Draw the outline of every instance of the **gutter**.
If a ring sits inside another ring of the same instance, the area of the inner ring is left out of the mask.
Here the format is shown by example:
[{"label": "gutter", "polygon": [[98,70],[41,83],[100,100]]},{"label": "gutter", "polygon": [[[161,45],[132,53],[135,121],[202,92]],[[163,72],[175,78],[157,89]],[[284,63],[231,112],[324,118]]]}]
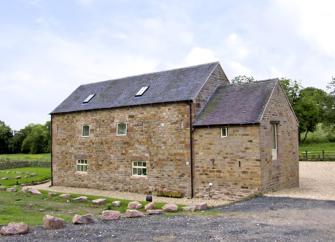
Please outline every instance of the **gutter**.
[{"label": "gutter", "polygon": [[191,177],[191,198],[195,197],[194,196],[194,176],[193,155],[193,127],[192,110],[192,106],[193,102],[191,100],[189,103],[190,121],[190,165],[191,171],[190,169],[191,174],[190,179]]}]

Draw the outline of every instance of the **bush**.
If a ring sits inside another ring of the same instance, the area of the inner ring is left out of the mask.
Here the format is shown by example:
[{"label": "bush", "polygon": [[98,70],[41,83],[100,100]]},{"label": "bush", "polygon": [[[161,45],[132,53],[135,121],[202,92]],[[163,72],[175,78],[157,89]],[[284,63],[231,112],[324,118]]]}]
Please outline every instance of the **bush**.
[{"label": "bush", "polygon": [[165,197],[180,198],[184,197],[184,193],[177,191],[159,190],[161,191],[157,191],[155,194],[156,196]]}]

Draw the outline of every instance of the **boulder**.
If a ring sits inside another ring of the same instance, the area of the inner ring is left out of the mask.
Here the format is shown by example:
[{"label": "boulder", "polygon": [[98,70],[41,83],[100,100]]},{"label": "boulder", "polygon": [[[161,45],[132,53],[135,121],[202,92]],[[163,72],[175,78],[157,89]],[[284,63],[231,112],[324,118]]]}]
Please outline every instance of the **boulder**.
[{"label": "boulder", "polygon": [[20,222],[22,223],[10,223],[6,226],[3,226],[0,230],[0,234],[5,235],[14,235],[25,234],[29,232],[29,228],[27,224]]},{"label": "boulder", "polygon": [[151,202],[145,205],[145,211],[149,210],[153,210],[155,206],[154,202]]},{"label": "boulder", "polygon": [[208,209],[207,203],[205,202],[201,202],[203,203],[198,204],[195,206],[195,210],[200,211]]},{"label": "boulder", "polygon": [[98,199],[92,200],[92,203],[96,205],[101,205],[106,203],[106,199],[105,198],[102,198]]},{"label": "boulder", "polygon": [[24,187],[20,190],[25,193],[29,192],[30,188],[28,187]]},{"label": "boulder", "polygon": [[122,214],[118,211],[112,210],[105,210],[102,212],[101,219],[106,221],[111,220],[116,220],[120,219],[121,215]]},{"label": "boulder", "polygon": [[137,210],[133,209],[127,209],[125,213],[125,217],[130,218],[143,217],[144,215],[143,213]]},{"label": "boulder", "polygon": [[182,208],[184,212],[185,211],[194,212],[196,210],[196,206],[194,205],[189,205],[191,206],[186,206]]},{"label": "boulder", "polygon": [[57,195],[57,193],[53,192],[48,192],[48,196],[52,197],[53,196]]},{"label": "boulder", "polygon": [[81,196],[74,198],[73,201],[78,202],[83,202],[88,200],[89,199],[85,196]]},{"label": "boulder", "polygon": [[4,186],[0,186],[0,191],[6,191],[6,187]]},{"label": "boulder", "polygon": [[153,210],[148,210],[146,211],[148,215],[159,215],[163,213],[163,210],[159,209],[151,209]]},{"label": "boulder", "polygon": [[21,179],[21,176],[16,176],[15,179]]},{"label": "boulder", "polygon": [[8,180],[8,177],[2,177],[1,180]]},{"label": "boulder", "polygon": [[9,187],[11,188],[7,188],[6,191],[9,192],[17,192],[17,188],[15,187]]},{"label": "boulder", "polygon": [[162,209],[163,209],[164,212],[175,212],[179,209],[178,208],[176,204],[169,203],[171,204],[165,204]]},{"label": "boulder", "polygon": [[35,195],[41,195],[42,194],[39,190],[32,188],[28,191],[32,194]]},{"label": "boulder", "polygon": [[75,214],[72,220],[72,223],[75,224],[87,224],[94,223],[94,220],[92,215],[91,214],[81,215]]},{"label": "boulder", "polygon": [[43,218],[43,227],[46,229],[60,229],[65,227],[65,223],[63,219],[62,218],[58,218],[50,215],[45,215]]},{"label": "boulder", "polygon": [[120,207],[121,206],[121,202],[119,201],[113,201],[112,204],[112,206],[116,207]]},{"label": "boulder", "polygon": [[138,209],[142,208],[142,204],[137,201],[131,201],[133,202],[129,202],[128,205],[128,209]]},{"label": "boulder", "polygon": [[60,194],[59,197],[64,198],[70,198],[70,194]]}]

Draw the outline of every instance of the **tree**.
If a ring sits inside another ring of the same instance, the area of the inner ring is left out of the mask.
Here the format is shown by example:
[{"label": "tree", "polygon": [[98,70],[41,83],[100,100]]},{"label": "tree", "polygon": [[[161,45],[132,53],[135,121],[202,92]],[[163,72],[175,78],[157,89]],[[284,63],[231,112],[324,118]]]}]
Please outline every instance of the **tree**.
[{"label": "tree", "polygon": [[248,83],[255,81],[255,80],[251,75],[250,77],[243,75],[239,75],[235,77],[231,80],[232,85],[233,84],[237,84]]},{"label": "tree", "polygon": [[294,108],[299,98],[300,92],[302,88],[298,81],[294,80],[294,81],[291,80],[286,78],[282,78],[281,80],[280,78],[280,83],[286,94],[292,107]]},{"label": "tree", "polygon": [[12,136],[12,131],[10,127],[6,125],[3,121],[0,120],[0,154],[9,153],[9,143]]},{"label": "tree", "polygon": [[34,154],[39,153],[45,153],[49,151],[48,145],[49,143],[50,136],[49,131],[47,125],[35,124],[30,124],[32,125],[28,125],[25,129],[30,131],[27,135],[25,139],[23,140],[21,150],[24,153],[30,153]]},{"label": "tree", "polygon": [[327,87],[330,91],[330,95],[335,96],[335,77],[332,77],[332,80]]}]

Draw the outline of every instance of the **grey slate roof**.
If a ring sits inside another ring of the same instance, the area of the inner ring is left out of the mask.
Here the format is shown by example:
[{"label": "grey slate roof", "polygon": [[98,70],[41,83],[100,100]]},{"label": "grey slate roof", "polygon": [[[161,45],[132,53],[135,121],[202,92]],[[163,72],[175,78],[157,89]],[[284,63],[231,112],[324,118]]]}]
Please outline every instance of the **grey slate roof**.
[{"label": "grey slate roof", "polygon": [[[140,75],[84,85],[80,86],[55,109],[50,114],[90,110],[149,104],[169,102],[184,101],[193,100],[214,69],[220,64],[217,62],[189,67],[159,72]],[[150,86],[143,96],[135,97],[135,95],[142,86]],[[88,104],[82,104],[83,100],[92,93],[96,94]]]},{"label": "grey slate roof", "polygon": [[233,84],[219,87],[212,96],[207,104],[195,120],[194,126],[226,125],[231,124],[248,124],[259,123],[262,114],[268,100],[278,80],[279,79],[274,79],[270,80],[260,81],[250,83],[240,84]]}]

